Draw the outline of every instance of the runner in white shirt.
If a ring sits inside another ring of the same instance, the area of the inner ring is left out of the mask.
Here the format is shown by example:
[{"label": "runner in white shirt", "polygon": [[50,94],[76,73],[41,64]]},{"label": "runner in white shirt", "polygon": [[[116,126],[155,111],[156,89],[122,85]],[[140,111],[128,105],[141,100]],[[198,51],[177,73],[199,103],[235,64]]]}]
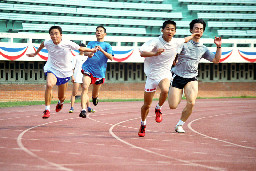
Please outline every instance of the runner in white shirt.
[{"label": "runner in white shirt", "polygon": [[[78,55],[74,57],[72,62],[73,70],[73,74],[71,78],[71,80],[73,84],[72,94],[71,97],[71,107],[69,111],[69,113],[73,113],[74,111],[74,106],[73,108],[75,101],[75,95],[76,97],[78,90],[80,84],[82,88],[83,81],[82,80],[83,76],[82,71],[81,73],[83,63],[87,60],[88,57],[84,55],[84,52],[80,52],[79,55]],[[87,112],[91,112],[93,113],[96,111],[91,108],[90,107],[89,97],[86,99],[88,99],[86,103],[87,107]],[[79,46],[85,47],[85,45],[83,43]]]},{"label": "runner in white shirt", "polygon": [[194,34],[183,39],[177,39],[173,38],[176,32],[176,22],[168,20],[164,22],[161,31],[163,34],[157,38],[153,38],[153,39],[145,43],[140,49],[141,57],[145,57],[144,67],[144,71],[147,77],[145,86],[144,99],[144,103],[141,109],[141,126],[138,134],[141,138],[145,136],[146,118],[149,112],[149,109],[151,105],[157,87],[158,85],[161,91],[159,99],[159,103],[157,105],[155,109],[156,118],[155,119],[158,123],[162,121],[161,107],[164,103],[168,95],[169,88],[170,84],[170,80],[172,79],[171,72],[171,68],[176,55],[178,50],[181,49],[182,45],[192,39],[196,35]]},{"label": "runner in white shirt", "polygon": [[42,42],[40,46],[35,53],[27,54],[27,56],[32,57],[36,56],[45,46],[48,51],[48,59],[44,68],[45,73],[47,76],[47,80],[45,94],[45,109],[43,119],[46,119],[50,117],[50,106],[52,95],[52,89],[54,85],[58,85],[58,95],[59,101],[56,107],[56,112],[58,112],[62,109],[65,98],[65,92],[69,81],[72,74],[72,67],[71,63],[73,57],[70,50],[76,50],[90,52],[96,52],[98,49],[90,49],[83,47],[81,47],[75,43],[67,40],[62,40],[62,31],[61,27],[57,26],[53,26],[49,29],[49,33],[52,40]]}]

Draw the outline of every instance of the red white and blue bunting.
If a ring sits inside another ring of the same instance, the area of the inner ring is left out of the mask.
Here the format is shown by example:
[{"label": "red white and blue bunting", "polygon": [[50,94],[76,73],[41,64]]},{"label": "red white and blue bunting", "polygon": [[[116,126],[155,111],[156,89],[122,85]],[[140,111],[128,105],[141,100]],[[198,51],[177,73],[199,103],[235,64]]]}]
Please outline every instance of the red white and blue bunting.
[{"label": "red white and blue bunting", "polygon": [[[39,54],[36,57],[32,58],[26,56],[26,54],[35,52],[38,49],[39,45],[37,44],[21,44],[1,43],[0,46],[0,60],[15,61],[46,61],[48,58],[48,52],[45,48],[41,50]],[[221,63],[252,63],[256,62],[256,53],[255,48],[248,48],[224,47],[223,46],[222,51]],[[114,53],[114,57],[112,62],[123,62],[142,63],[144,60],[144,58],[140,57],[139,48],[137,47],[122,47],[114,46],[113,49]],[[217,48],[210,47],[212,48],[209,48],[214,54]],[[79,51],[72,51],[72,55],[77,55]],[[201,62],[207,62],[206,60],[202,59]]]}]

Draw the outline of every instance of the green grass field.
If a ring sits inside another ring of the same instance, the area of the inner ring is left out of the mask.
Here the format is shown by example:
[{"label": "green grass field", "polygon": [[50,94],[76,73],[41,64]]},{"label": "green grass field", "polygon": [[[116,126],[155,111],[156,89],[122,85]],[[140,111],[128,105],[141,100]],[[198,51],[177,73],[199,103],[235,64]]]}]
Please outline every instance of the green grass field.
[{"label": "green grass field", "polygon": [[[0,102],[0,108],[15,107],[19,106],[23,106],[40,105],[44,105],[44,101],[18,101],[16,102]],[[106,100],[100,99],[100,102],[118,102],[135,101],[143,101],[143,99],[110,99]],[[199,97],[196,99],[213,99],[236,98],[256,98],[256,96],[241,96],[237,97],[224,97],[208,98],[203,98]],[[57,104],[57,101],[52,101],[51,104]],[[78,100],[77,98],[76,103],[80,103],[81,102],[79,98]],[[68,100],[64,102],[66,103],[70,103],[70,100]],[[154,99],[154,101],[158,100],[159,99]],[[183,99],[185,99],[184,97]]]}]

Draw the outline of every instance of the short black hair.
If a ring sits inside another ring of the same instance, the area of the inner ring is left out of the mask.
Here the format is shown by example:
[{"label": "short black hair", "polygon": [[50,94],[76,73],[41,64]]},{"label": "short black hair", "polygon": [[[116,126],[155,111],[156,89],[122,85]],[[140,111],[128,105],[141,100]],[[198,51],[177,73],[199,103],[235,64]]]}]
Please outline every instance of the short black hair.
[{"label": "short black hair", "polygon": [[106,28],[104,26],[100,25],[101,26],[97,26],[96,30],[99,28],[103,28],[105,33],[106,33]]},{"label": "short black hair", "polygon": [[86,46],[84,43],[80,43],[79,46],[83,47],[87,47]]},{"label": "short black hair", "polygon": [[176,29],[176,22],[175,22],[171,20],[168,20],[164,22],[162,28],[163,29],[169,24],[171,24],[175,26],[175,31]]},{"label": "short black hair", "polygon": [[51,30],[56,29],[58,29],[61,35],[62,33],[62,28],[59,26],[52,26],[49,30],[49,35],[51,31]]},{"label": "short black hair", "polygon": [[203,29],[205,32],[206,25],[205,21],[202,19],[195,19],[191,21],[190,24],[190,29],[191,31],[196,23],[200,23],[203,24]]}]

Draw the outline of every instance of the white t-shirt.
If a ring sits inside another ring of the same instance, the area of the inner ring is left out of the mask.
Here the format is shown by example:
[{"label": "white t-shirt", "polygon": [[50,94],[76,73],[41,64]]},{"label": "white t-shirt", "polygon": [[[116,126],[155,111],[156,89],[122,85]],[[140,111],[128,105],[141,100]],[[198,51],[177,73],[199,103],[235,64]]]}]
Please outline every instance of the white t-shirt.
[{"label": "white t-shirt", "polygon": [[162,35],[157,38],[152,39],[145,43],[144,43],[140,49],[140,51],[155,52],[161,48],[166,50],[161,54],[161,55],[149,57],[145,57],[144,66],[144,71],[147,77],[156,80],[167,78],[171,79],[171,68],[176,55],[181,48],[184,43],[185,40],[182,38],[172,38],[170,42],[166,42],[162,37]]},{"label": "white t-shirt", "polygon": [[44,42],[44,45],[48,51],[48,59],[44,67],[44,72],[50,71],[51,72],[57,77],[60,78],[64,78],[72,76],[73,72],[72,69],[72,65],[73,55],[71,54],[71,50],[77,50],[81,47],[79,45],[71,41],[67,40],[63,40],[57,45],[54,44],[52,40],[49,40]]},{"label": "white t-shirt", "polygon": [[78,56],[74,56],[72,63],[73,69],[74,69],[74,73],[73,75],[76,83],[83,83],[82,80],[83,76],[82,71],[81,73],[83,63],[87,60],[88,57],[83,55],[76,55]]}]

